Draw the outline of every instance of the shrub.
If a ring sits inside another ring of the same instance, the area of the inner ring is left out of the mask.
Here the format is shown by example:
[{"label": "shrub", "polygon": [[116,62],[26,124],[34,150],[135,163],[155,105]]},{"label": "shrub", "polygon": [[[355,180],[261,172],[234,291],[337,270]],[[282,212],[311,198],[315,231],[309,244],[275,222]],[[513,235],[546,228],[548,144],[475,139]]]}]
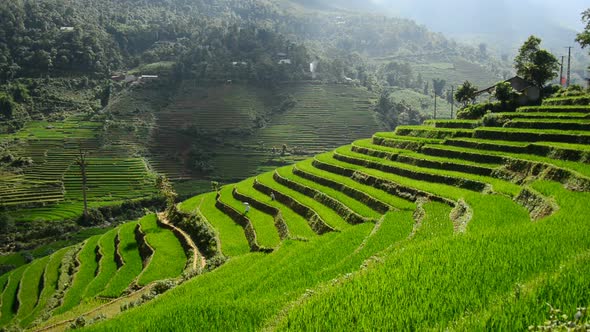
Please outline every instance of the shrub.
[{"label": "shrub", "polygon": [[513,112],[516,110],[517,104],[513,101],[505,103],[497,102],[490,103],[476,104],[468,106],[460,110],[457,114],[457,119],[478,119],[483,117],[489,112],[495,113],[502,112]]}]

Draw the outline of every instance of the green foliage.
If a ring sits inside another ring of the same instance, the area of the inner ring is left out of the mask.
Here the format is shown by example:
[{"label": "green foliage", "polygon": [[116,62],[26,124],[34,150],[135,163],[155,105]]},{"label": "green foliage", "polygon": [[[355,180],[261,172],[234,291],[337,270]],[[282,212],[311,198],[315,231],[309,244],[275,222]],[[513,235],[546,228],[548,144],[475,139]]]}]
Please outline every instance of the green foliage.
[{"label": "green foliage", "polygon": [[586,23],[586,25],[583,32],[579,33],[576,37],[576,41],[584,48],[590,45],[590,9],[586,9],[581,15],[582,15],[582,21]]},{"label": "green foliage", "polygon": [[470,105],[464,108],[457,112],[457,119],[480,119],[484,117],[488,112],[494,113],[503,112],[513,112],[516,108],[517,104],[514,102],[507,103],[497,102],[490,102],[484,103]]},{"label": "green foliage", "polygon": [[435,95],[440,96],[442,97],[443,91],[446,84],[446,80],[438,78],[439,79],[433,79],[433,90],[435,94]]},{"label": "green foliage", "polygon": [[16,104],[11,96],[4,93],[0,92],[0,116],[5,119],[11,119],[15,110],[16,106]]},{"label": "green foliage", "polygon": [[559,69],[559,62],[552,54],[545,50],[540,48],[541,39],[531,35],[528,40],[524,42],[520,49],[518,54],[515,58],[515,68],[519,76],[534,83],[538,87],[542,88],[546,82],[552,79],[556,76]]},{"label": "green foliage", "polygon": [[[139,277],[138,284],[144,286],[154,281],[159,280],[177,277],[181,274],[185,266],[187,259],[186,255],[179,241],[176,237],[170,230],[158,227],[157,218],[155,214],[150,214],[140,220],[139,222],[146,237],[147,243],[154,249],[154,253],[150,259],[148,265]],[[169,259],[173,257],[176,259]]]},{"label": "green foliage", "polygon": [[513,90],[511,84],[508,82],[500,82],[496,84],[494,93],[494,97],[504,105],[508,102],[513,100],[514,96]]},{"label": "green foliage", "polygon": [[123,264],[111,278],[109,283],[101,294],[101,296],[112,297],[118,297],[132,282],[142,271],[142,261],[135,238],[134,230],[138,222],[130,222],[121,226],[118,231],[119,243],[117,250],[121,256]]},{"label": "green foliage", "polygon": [[475,99],[475,92],[477,92],[477,88],[468,81],[465,81],[457,90],[455,94],[455,100],[463,104],[464,108],[465,107],[471,102]]}]

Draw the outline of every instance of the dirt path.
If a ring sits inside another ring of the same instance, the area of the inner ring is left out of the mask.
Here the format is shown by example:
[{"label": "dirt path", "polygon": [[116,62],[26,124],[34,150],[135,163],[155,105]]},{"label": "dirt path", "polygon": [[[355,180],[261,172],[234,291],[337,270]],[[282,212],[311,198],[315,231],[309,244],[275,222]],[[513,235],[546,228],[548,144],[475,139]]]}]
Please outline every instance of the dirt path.
[{"label": "dirt path", "polygon": [[165,213],[161,212],[162,213],[158,213],[158,218],[162,223],[167,225],[172,228],[183,236],[185,241],[190,247],[193,252],[193,260],[192,267],[195,271],[204,269],[206,265],[206,260],[200,252],[198,248],[190,236],[183,230],[170,223]]}]

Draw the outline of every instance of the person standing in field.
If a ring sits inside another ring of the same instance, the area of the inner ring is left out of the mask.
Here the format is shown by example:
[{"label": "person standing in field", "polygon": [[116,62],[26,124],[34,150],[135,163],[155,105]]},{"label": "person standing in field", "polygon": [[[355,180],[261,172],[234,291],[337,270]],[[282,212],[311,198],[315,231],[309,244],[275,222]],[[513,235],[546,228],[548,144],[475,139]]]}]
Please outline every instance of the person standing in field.
[{"label": "person standing in field", "polygon": [[271,201],[274,201],[275,200],[275,196],[274,192],[271,191],[270,195]]},{"label": "person standing in field", "polygon": [[247,214],[249,212],[250,208],[250,206],[248,202],[244,202],[243,204],[245,205],[245,210],[244,214]]}]

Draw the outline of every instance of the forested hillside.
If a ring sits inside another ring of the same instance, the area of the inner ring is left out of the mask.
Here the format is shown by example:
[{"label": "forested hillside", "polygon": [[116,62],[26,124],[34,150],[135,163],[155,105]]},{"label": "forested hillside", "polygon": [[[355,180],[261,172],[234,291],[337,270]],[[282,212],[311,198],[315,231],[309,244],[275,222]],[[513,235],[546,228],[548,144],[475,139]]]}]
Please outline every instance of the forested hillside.
[{"label": "forested hillside", "polygon": [[[417,124],[433,115],[434,80],[449,87],[468,79],[482,85],[490,84],[506,74],[503,64],[405,19],[323,8],[292,1],[197,1],[20,0],[0,2],[0,187],[3,191],[0,204],[15,225],[2,234],[6,251],[28,250],[78,229],[75,222],[83,212],[82,176],[78,160],[81,151],[90,158],[88,203],[94,224],[122,220],[148,206],[158,206],[160,201],[153,187],[157,172],[171,177],[181,195],[195,194],[211,188],[211,182],[227,183],[303,159],[382,130],[405,124]],[[438,116],[449,117],[451,104],[439,97]],[[68,223],[55,223],[47,230],[47,221],[70,220]],[[121,203],[130,208],[130,214],[120,212]],[[24,227],[22,221],[35,221],[34,227]],[[141,80],[142,75],[158,78]]]}]

